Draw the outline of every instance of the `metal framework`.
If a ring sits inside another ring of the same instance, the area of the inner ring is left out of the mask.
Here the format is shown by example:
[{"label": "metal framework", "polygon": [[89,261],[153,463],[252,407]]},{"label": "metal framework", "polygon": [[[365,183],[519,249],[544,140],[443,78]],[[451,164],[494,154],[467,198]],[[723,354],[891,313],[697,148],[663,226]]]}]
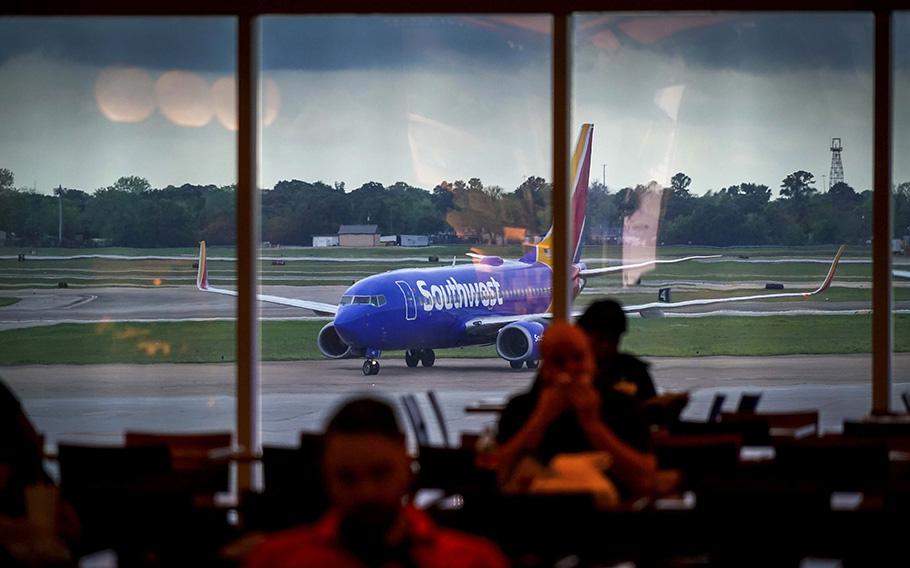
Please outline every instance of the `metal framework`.
[{"label": "metal framework", "polygon": [[838,183],[843,183],[844,179],[843,166],[841,157],[841,153],[843,149],[841,138],[832,138],[832,141],[830,149],[832,153],[830,172],[828,184],[826,189],[829,189]]},{"label": "metal framework", "polygon": [[[257,286],[257,244],[259,240],[259,206],[256,191],[258,176],[256,121],[258,73],[258,16],[277,14],[341,14],[540,13],[553,15],[553,138],[554,294],[554,316],[566,319],[570,303],[568,182],[571,28],[571,13],[590,11],[735,11],[787,12],[824,11],[856,11],[875,14],[874,167],[873,232],[872,414],[883,414],[889,411],[892,345],[890,232],[891,216],[892,19],[893,11],[910,9],[910,0],[864,2],[852,0],[807,1],[759,0],[635,0],[596,1],[590,0],[530,0],[520,3],[497,0],[441,0],[419,3],[396,0],[340,0],[333,2],[262,0],[202,0],[190,3],[173,0],[135,0],[131,3],[111,0],[84,0],[78,3],[67,0],[13,0],[0,7],[0,15],[27,16],[234,16],[238,23],[238,150],[237,227],[238,279],[237,330],[237,420],[238,442],[247,453],[257,453],[260,445],[258,351],[258,315],[254,299]],[[250,464],[240,464],[239,488],[251,487],[252,478]]]}]

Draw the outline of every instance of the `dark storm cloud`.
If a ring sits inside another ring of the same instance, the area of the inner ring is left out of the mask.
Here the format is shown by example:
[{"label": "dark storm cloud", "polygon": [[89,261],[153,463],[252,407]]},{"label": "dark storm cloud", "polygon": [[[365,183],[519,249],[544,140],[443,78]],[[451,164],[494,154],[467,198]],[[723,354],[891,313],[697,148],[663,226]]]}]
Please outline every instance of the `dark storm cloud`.
[{"label": "dark storm cloud", "polygon": [[793,13],[776,15],[756,14],[669,15],[625,16],[592,25],[581,33],[593,42],[599,35],[610,33],[615,39],[614,46],[644,49],[667,56],[680,57],[689,65],[715,69],[733,69],[743,72],[777,72],[803,69],[870,70],[873,56],[873,20],[871,14],[808,14]]},{"label": "dark storm cloud", "polygon": [[[438,65],[440,55],[455,60],[511,67],[549,54],[549,36],[496,21],[455,17],[272,17],[264,18],[261,35],[263,68],[267,70],[286,69],[313,70],[383,69]],[[95,66],[124,65],[161,69],[178,68],[200,71],[231,72],[235,65],[235,26],[231,18],[0,18],[0,64],[16,55],[39,52],[56,59]]]},{"label": "dark storm cloud", "polygon": [[199,71],[231,72],[235,66],[235,26],[230,18],[0,18],[0,64],[15,56],[27,53],[39,52],[55,59],[94,66],[125,65],[159,69],[178,68]]}]

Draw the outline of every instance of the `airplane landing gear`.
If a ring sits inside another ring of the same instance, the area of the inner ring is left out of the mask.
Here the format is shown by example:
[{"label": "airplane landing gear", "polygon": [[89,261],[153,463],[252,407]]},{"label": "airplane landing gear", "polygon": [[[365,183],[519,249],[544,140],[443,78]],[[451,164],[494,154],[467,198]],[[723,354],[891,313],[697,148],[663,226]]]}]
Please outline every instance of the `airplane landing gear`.
[{"label": "airplane landing gear", "polygon": [[539,361],[537,360],[529,360],[525,362],[528,369],[537,369],[539,365]]},{"label": "airplane landing gear", "polygon": [[509,361],[510,367],[513,369],[521,369],[523,365],[523,361]]},{"label": "airplane landing gear", "polygon": [[435,352],[431,349],[414,349],[405,351],[405,361],[408,367],[412,368],[417,367],[418,363],[422,363],[424,367],[432,367],[435,362]]},{"label": "airplane landing gear", "polygon": [[378,375],[380,371],[380,364],[378,360],[374,359],[368,359],[363,362],[362,371],[365,376]]}]

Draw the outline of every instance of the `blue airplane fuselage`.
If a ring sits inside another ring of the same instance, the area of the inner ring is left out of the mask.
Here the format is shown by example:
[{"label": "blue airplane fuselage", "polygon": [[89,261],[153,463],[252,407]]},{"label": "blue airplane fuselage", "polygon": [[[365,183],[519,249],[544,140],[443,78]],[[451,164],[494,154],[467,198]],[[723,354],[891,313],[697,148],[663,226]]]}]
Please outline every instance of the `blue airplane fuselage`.
[{"label": "blue airplane fuselage", "polygon": [[342,340],[355,349],[387,350],[444,348],[490,343],[489,337],[467,334],[466,323],[477,318],[496,316],[517,316],[544,312],[550,307],[552,272],[550,267],[541,262],[507,261],[489,257],[471,264],[431,268],[395,270],[371,276],[357,282],[346,291],[334,320],[335,329]]}]

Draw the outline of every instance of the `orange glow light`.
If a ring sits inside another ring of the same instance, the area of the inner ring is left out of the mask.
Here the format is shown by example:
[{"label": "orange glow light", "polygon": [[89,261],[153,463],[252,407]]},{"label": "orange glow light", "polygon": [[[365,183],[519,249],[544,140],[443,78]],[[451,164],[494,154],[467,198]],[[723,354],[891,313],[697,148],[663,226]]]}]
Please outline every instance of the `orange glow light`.
[{"label": "orange glow light", "polygon": [[211,120],[213,113],[213,107],[212,94],[206,81],[196,73],[181,71],[169,71],[160,76],[155,86],[159,108],[164,116],[176,125],[190,127],[203,127]]},{"label": "orange glow light", "polygon": [[104,116],[113,122],[128,123],[136,123],[144,121],[151,115],[155,108],[154,84],[148,73],[141,69],[130,67],[126,68],[109,68],[102,70],[95,82],[95,99],[99,109]]}]

